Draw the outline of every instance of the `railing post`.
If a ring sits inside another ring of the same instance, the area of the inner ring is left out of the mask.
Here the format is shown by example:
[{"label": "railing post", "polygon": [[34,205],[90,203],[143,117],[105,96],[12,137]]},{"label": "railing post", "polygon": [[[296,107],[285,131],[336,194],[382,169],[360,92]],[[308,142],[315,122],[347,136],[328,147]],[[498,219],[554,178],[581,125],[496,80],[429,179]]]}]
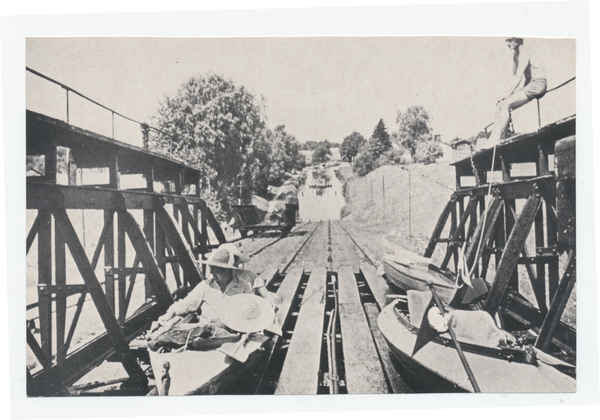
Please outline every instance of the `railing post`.
[{"label": "railing post", "polygon": [[117,214],[117,265],[120,269],[117,275],[117,281],[118,299],[116,305],[112,307],[116,311],[118,307],[118,322],[122,327],[126,318],[126,311],[125,298],[126,292],[127,274],[125,270],[127,265],[126,252],[126,235],[123,217],[123,212],[119,211]]},{"label": "railing post", "polygon": [[[144,234],[153,252],[156,248],[155,230],[154,221],[154,213],[153,209],[144,209],[143,213],[144,215]],[[154,192],[154,168],[151,167],[146,170],[146,190],[149,192]],[[152,299],[153,291],[148,276],[145,276],[145,296],[146,300]],[[147,138],[147,130],[145,133],[145,138]]]},{"label": "railing post", "polygon": [[149,133],[150,129],[148,124],[146,123],[141,123],[140,126],[142,132],[143,138],[143,147],[145,148],[149,148]]},{"label": "railing post", "polygon": [[69,89],[66,89],[66,121],[68,125],[69,123]]},{"label": "railing post", "polygon": [[52,304],[50,296],[45,290],[47,286],[52,284],[52,222],[50,210],[39,210],[39,217],[41,221],[38,234],[38,293],[41,348],[44,355],[47,360],[52,360],[52,329]]}]

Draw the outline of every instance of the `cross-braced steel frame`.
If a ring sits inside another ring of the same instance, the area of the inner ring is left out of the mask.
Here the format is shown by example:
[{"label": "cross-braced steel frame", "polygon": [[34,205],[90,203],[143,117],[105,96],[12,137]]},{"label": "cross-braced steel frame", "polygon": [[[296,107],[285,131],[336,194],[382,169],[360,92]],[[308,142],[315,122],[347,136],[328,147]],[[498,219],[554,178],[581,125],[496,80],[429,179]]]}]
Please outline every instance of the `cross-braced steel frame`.
[{"label": "cross-braced steel frame", "polygon": [[[465,261],[475,277],[486,279],[489,290],[481,307],[503,321],[516,323],[526,330],[530,329],[538,335],[534,346],[547,351],[551,345],[574,356],[576,348],[575,327],[560,320],[576,283],[575,194],[575,116],[541,128],[537,133],[520,136],[493,149],[483,151],[455,163],[457,188],[439,218],[424,255],[431,258],[438,244],[447,244],[440,268],[444,270],[452,263],[456,272],[459,267],[459,251],[464,250]],[[513,174],[514,164],[530,164],[533,172],[527,176]],[[533,303],[519,292],[523,282],[528,282],[533,294]],[[497,182],[492,182],[491,188],[487,181],[495,171]],[[462,186],[469,180],[476,186],[468,187]]]},{"label": "cross-braced steel frame", "polygon": [[[198,171],[174,159],[85,131],[48,117],[27,111],[27,155],[44,156],[44,174],[27,180],[27,209],[38,212],[27,236],[27,254],[35,243],[37,261],[37,301],[28,306],[28,310],[37,309],[39,327],[32,318],[27,324],[27,345],[41,365],[33,371],[27,370],[28,396],[69,394],[68,387],[111,355],[121,362],[129,378],[126,383],[143,393],[147,390],[147,378],[129,347],[129,342],[138,335],[173,302],[167,280],[167,265],[171,266],[175,284],[170,287],[194,286],[204,278],[198,262],[203,255],[226,240],[215,217],[204,201],[199,198],[200,182]],[[67,147],[73,159],[67,164],[82,168],[108,168],[109,184],[100,186],[62,185],[57,184],[58,162],[58,147]],[[93,253],[87,252],[69,214],[74,209],[104,211],[103,224]],[[94,339],[78,346],[73,344],[73,338],[85,310],[97,312],[105,331],[98,331]],[[147,186],[144,190],[122,190],[120,183],[121,174],[144,174]],[[144,303],[135,309],[130,307],[139,274],[144,276]],[[166,193],[154,192],[155,181],[174,185],[174,191]],[[68,279],[68,263],[76,265],[78,275]],[[95,272],[102,254],[104,267],[102,280]],[[133,250],[133,264],[128,266],[128,251]],[[67,299],[78,296],[75,305],[68,305]],[[140,224],[134,215],[141,212],[144,220]],[[193,195],[183,195],[183,190],[194,191]]]}]

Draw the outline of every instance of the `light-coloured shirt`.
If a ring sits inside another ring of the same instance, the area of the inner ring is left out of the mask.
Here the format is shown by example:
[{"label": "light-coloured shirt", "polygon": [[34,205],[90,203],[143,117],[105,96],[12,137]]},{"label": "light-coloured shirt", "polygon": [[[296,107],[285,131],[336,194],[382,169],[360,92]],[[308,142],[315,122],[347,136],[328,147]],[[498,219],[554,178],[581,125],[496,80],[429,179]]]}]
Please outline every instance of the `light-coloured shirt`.
[{"label": "light-coloured shirt", "polygon": [[206,321],[218,319],[217,309],[220,305],[224,297],[238,294],[249,293],[253,293],[260,288],[265,286],[265,282],[261,277],[250,271],[246,270],[241,270],[237,271],[233,271],[233,279],[222,293],[220,286],[212,276],[197,285],[185,298],[174,303],[169,309],[176,315],[184,316],[189,313],[201,310],[201,318]]}]

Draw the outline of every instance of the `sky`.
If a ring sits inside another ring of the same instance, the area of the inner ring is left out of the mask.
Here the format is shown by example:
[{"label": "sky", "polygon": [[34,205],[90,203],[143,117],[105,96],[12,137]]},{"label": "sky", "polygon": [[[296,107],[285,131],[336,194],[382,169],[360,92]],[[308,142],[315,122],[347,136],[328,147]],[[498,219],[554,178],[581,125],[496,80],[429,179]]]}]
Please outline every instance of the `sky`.
[{"label": "sky", "polygon": [[[26,65],[120,113],[141,122],[150,122],[164,96],[174,96],[182,84],[191,77],[211,72],[221,75],[265,100],[267,124],[271,128],[282,125],[301,142],[327,140],[340,143],[355,130],[368,138],[381,118],[390,132],[398,131],[397,114],[411,106],[422,105],[431,113],[434,132],[448,143],[457,136],[465,138],[476,134],[493,121],[496,102],[504,96],[512,64],[512,55],[503,37],[292,37],[266,38],[71,37],[51,38],[28,38],[26,44]],[[575,40],[526,38],[525,42],[546,64],[549,89],[575,76]],[[33,75],[27,74],[27,109],[65,119],[66,96],[63,90]],[[110,114],[71,96],[69,100],[70,123],[111,135]],[[542,126],[575,113],[575,82],[550,94],[541,101]],[[537,129],[537,109],[533,103],[514,114],[516,131],[525,132]],[[138,129],[117,121],[116,138],[134,144],[141,142]]]}]

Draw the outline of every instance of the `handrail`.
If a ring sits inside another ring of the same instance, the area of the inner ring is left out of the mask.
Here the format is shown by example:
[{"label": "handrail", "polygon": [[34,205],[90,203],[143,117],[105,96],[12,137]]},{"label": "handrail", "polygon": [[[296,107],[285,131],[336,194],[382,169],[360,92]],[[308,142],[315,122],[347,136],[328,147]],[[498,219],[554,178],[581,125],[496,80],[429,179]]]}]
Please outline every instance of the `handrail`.
[{"label": "handrail", "polygon": [[[562,87],[576,79],[576,75],[570,79],[557,86],[553,87],[553,88],[546,91],[546,94],[550,92],[554,91]],[[541,125],[540,113],[539,98],[537,98],[538,120],[538,127],[542,126]],[[495,123],[492,122],[485,127],[484,130],[487,134],[487,129]]]},{"label": "handrail", "polygon": [[576,79],[576,76],[575,76],[570,79],[555,87],[546,91],[546,93],[548,93],[552,91],[556,90],[567,84]]},{"label": "handrail", "polygon": [[67,123],[69,123],[69,92],[72,92],[94,104],[112,113],[112,136],[114,140],[114,116],[117,115],[124,119],[128,120],[139,125],[142,128],[146,127],[153,130],[158,133],[162,134],[169,137],[171,144],[169,150],[170,155],[172,150],[173,135],[151,126],[149,124],[140,122],[124,115],[94,100],[72,88],[39,72],[26,66],[26,70],[37,76],[57,85],[66,90],[67,94],[66,98],[67,116],[66,114]]}]

